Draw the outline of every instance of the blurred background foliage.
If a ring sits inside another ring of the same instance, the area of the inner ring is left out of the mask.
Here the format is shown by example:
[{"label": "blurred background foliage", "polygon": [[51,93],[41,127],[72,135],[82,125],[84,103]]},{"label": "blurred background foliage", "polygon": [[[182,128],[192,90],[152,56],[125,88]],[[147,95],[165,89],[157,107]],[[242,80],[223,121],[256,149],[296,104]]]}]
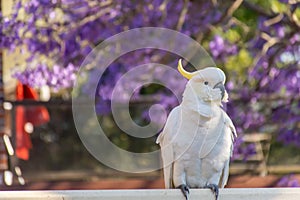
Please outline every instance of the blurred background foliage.
[{"label": "blurred background foliage", "polygon": [[[84,59],[94,47],[109,37],[122,31],[142,27],[163,27],[179,31],[191,37],[197,41],[207,50],[214,60],[217,66],[224,70],[228,78],[226,86],[230,96],[230,101],[225,107],[237,128],[240,137],[235,147],[234,158],[244,158],[255,153],[255,146],[243,144],[243,134],[257,132],[272,133],[274,146],[270,149],[275,153],[270,160],[271,164],[283,162],[283,158],[290,157],[293,163],[300,163],[299,157],[293,155],[299,150],[300,144],[300,37],[300,3],[296,0],[235,0],[225,1],[211,0],[207,1],[185,0],[176,1],[164,0],[71,0],[14,0],[11,13],[1,13],[1,48],[9,52],[17,52],[25,57],[25,62],[17,62],[11,70],[14,78],[32,87],[39,88],[46,85],[50,87],[55,98],[70,99],[70,92],[76,78],[76,73]],[[164,64],[176,68],[178,57],[159,50],[146,49],[132,52],[123,56],[110,65],[106,71],[103,80],[99,81],[97,77],[86,77],[86,81],[98,81],[96,105],[100,123],[104,124],[109,138],[120,147],[135,152],[143,152],[152,151],[157,148],[154,137],[143,141],[133,138],[119,130],[116,126],[110,112],[111,93],[117,81],[123,74],[139,65],[151,62]],[[130,99],[132,107],[131,114],[134,120],[139,124],[143,125],[149,122],[147,101],[142,107],[135,106],[151,95],[150,103],[160,103],[168,112],[179,103],[176,98],[167,88],[153,84],[140,88]],[[167,77],[171,84],[178,85],[178,90],[183,90],[186,82],[180,81],[174,77]],[[81,92],[89,94],[89,88],[83,88]],[[157,123],[164,123],[158,116]],[[73,146],[66,141],[65,146]],[[156,77],[154,72],[151,76]]]}]

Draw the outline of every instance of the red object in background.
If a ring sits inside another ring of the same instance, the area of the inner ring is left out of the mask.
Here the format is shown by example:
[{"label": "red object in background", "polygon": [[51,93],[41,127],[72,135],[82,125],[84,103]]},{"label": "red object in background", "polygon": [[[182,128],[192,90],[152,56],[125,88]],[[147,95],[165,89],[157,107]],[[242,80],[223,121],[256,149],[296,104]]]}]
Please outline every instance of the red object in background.
[{"label": "red object in background", "polygon": [[[32,147],[32,145],[29,134],[28,134],[24,128],[25,124],[28,122],[32,123],[32,125],[37,126],[47,123],[50,119],[49,114],[47,110],[44,106],[33,106],[31,107],[17,106],[16,111],[16,153],[17,157],[24,160],[28,160],[29,158],[29,151]],[[24,99],[33,100],[38,100],[38,96],[36,92],[36,91],[28,86],[24,85],[19,82],[18,82],[16,90],[16,99],[19,100],[26,100]]]}]

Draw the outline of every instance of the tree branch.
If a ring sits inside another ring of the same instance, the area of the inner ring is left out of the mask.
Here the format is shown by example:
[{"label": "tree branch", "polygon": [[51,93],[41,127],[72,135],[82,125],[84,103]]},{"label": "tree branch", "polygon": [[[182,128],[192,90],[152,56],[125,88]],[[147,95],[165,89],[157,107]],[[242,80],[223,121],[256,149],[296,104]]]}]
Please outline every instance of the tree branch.
[{"label": "tree branch", "polygon": [[243,1],[244,0],[236,0],[229,8],[226,13],[226,14],[225,18],[231,17],[235,11],[239,8]]},{"label": "tree branch", "polygon": [[268,27],[269,26],[270,26],[279,22],[283,19],[284,15],[281,13],[276,16],[272,18],[265,21],[264,22],[264,26]]},{"label": "tree branch", "polygon": [[184,23],[185,19],[188,9],[189,0],[184,0],[183,10],[182,8],[178,21],[176,28],[176,30],[180,31],[181,30]]},{"label": "tree branch", "polygon": [[162,21],[166,19],[167,15],[167,11],[166,7],[169,1],[170,0],[164,0],[160,6],[159,5],[159,9],[162,13]]}]

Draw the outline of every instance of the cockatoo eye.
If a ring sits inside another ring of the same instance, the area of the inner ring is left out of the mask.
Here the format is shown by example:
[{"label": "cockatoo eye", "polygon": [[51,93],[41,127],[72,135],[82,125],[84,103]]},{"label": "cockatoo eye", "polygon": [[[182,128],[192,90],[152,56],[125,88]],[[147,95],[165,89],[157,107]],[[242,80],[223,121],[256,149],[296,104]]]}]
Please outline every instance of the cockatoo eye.
[{"label": "cockatoo eye", "polygon": [[208,81],[205,81],[204,84],[207,85],[208,85]]}]

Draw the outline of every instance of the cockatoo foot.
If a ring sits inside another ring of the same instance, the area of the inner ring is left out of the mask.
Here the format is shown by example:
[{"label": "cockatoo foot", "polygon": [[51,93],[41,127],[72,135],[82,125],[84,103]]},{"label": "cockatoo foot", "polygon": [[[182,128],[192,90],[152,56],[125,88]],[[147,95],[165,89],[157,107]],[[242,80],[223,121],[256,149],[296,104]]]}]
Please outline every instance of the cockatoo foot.
[{"label": "cockatoo foot", "polygon": [[215,196],[215,200],[218,200],[219,192],[219,187],[215,184],[209,184],[207,185],[203,188],[207,188],[211,189],[211,190]]},{"label": "cockatoo foot", "polygon": [[179,185],[177,188],[179,188],[185,197],[186,200],[189,200],[189,187],[187,185],[183,184]]}]

